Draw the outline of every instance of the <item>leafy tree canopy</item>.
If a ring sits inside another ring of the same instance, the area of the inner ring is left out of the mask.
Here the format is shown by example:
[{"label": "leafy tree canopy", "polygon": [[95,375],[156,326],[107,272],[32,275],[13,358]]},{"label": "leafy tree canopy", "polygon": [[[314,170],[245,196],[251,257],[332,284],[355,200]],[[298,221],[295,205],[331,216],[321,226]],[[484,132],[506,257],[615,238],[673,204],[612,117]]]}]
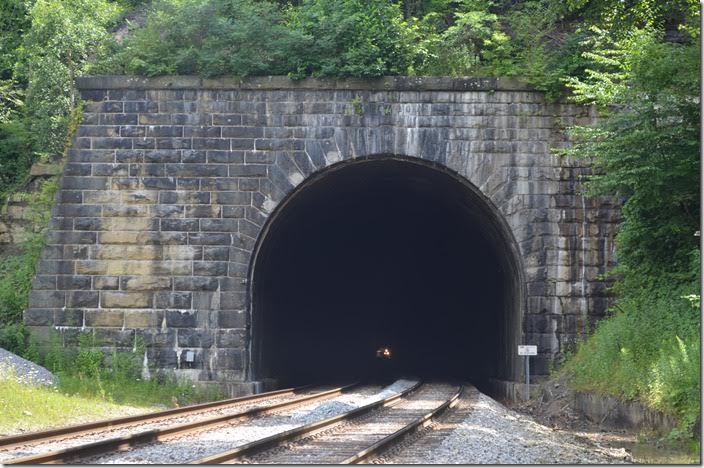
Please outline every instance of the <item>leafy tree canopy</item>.
[{"label": "leafy tree canopy", "polygon": [[690,256],[698,247],[698,239],[694,235],[700,224],[699,175],[700,106],[699,101],[699,47],[695,44],[681,44],[662,41],[662,34],[652,29],[636,29],[622,39],[612,40],[604,30],[597,30],[591,40],[590,52],[585,54],[591,64],[583,78],[572,77],[567,80],[579,102],[610,106],[604,119],[596,126],[574,129],[577,144],[568,154],[593,159],[598,172],[588,183],[592,193],[620,196],[624,199],[624,222],[618,237],[620,268],[641,276],[690,271]]}]

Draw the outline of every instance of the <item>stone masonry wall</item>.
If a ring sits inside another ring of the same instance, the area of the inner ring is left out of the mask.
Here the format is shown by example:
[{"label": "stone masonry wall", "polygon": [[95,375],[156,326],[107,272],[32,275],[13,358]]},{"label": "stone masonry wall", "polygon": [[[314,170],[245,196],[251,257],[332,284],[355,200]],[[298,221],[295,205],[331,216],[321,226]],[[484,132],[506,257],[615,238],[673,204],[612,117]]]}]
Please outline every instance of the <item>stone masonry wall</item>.
[{"label": "stone masonry wall", "polygon": [[[580,176],[590,171],[582,163],[555,156],[550,149],[566,145],[565,127],[592,119],[591,109],[568,104],[552,104],[520,82],[502,79],[394,78],[367,81],[288,80],[277,76],[240,82],[182,77],[149,79],[122,77],[85,77],[77,81],[87,107],[66,165],[48,236],[24,321],[38,335],[57,329],[68,346],[75,343],[80,332],[93,331],[101,346],[131,349],[138,338],[147,345],[147,361],[160,369],[172,369],[195,380],[240,382],[239,391],[252,391],[248,378],[250,328],[248,282],[251,255],[263,226],[278,203],[307,177],[324,167],[352,158],[391,154],[422,158],[445,165],[478,187],[507,221],[521,253],[527,292],[523,323],[524,343],[539,344],[539,355],[533,362],[535,375],[547,374],[549,363],[576,336],[585,333],[588,322],[604,314],[608,298],[604,282],[598,278],[614,260],[613,238],[620,211],[610,200],[585,198],[579,194]],[[187,362],[186,351],[195,351],[195,361]]]}]

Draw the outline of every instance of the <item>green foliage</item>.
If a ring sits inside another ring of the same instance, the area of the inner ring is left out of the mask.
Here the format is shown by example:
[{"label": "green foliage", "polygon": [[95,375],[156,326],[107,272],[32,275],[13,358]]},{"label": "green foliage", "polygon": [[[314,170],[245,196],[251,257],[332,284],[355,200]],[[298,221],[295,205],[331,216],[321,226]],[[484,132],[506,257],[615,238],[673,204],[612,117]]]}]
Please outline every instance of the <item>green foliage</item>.
[{"label": "green foliage", "polygon": [[13,77],[13,72],[17,58],[17,50],[22,41],[22,37],[26,30],[29,29],[31,22],[28,13],[28,7],[32,3],[24,0],[3,0],[0,4],[0,81],[7,80]]},{"label": "green foliage", "polygon": [[[618,295],[615,314],[599,324],[595,332],[567,362],[566,369],[574,372],[573,383],[577,388],[641,400],[648,405],[676,416],[681,425],[671,434],[672,438],[692,437],[693,426],[700,412],[700,357],[701,319],[698,301],[700,294],[700,255],[698,238],[693,235],[700,224],[699,173],[700,164],[699,47],[695,36],[680,42],[663,41],[664,32],[651,26],[613,33],[600,28],[591,28],[591,36],[582,43],[588,64],[582,77],[570,77],[566,81],[573,90],[575,101],[599,105],[603,114],[597,125],[572,129],[576,144],[565,154],[590,160],[596,172],[586,183],[591,194],[619,197],[623,202],[623,222],[616,238],[619,263],[614,273]],[[646,24],[658,24],[653,18]]]},{"label": "green foliage", "polygon": [[216,388],[200,388],[187,381],[177,379],[173,374],[153,371],[154,377],[145,381],[142,377],[142,358],[146,350],[143,341],[137,337],[132,351],[119,351],[114,347],[111,352],[106,352],[99,347],[94,332],[85,332],[78,336],[79,344],[77,349],[65,346],[61,335],[57,331],[49,334],[49,343],[39,358],[35,360],[57,375],[59,391],[66,394],[111,403],[127,404],[137,406],[148,406],[161,405],[165,406],[182,405],[223,398],[225,396]]},{"label": "green foliage", "polygon": [[414,60],[414,34],[405,22],[399,5],[387,0],[362,1],[358,0],[305,0],[299,8],[289,10],[289,27],[304,38],[297,51],[290,73],[295,77],[314,76],[342,76],[371,77],[389,75],[406,74],[412,68]]},{"label": "green foliage", "polygon": [[80,377],[95,378],[99,377],[103,362],[103,355],[101,351],[96,348],[96,343],[94,334],[90,333],[80,335],[78,352],[74,361],[74,368]]},{"label": "green foliage", "polygon": [[33,58],[31,71],[29,75],[30,84],[27,90],[27,107],[26,114],[27,130],[36,136],[41,135],[42,139],[32,137],[33,156],[46,155],[55,157],[61,154],[67,129],[66,117],[70,111],[75,99],[73,88],[73,77],[70,69],[55,57],[47,56]]},{"label": "green foliage", "polygon": [[656,28],[662,30],[676,30],[680,26],[688,26],[697,29],[695,21],[699,10],[699,2],[695,0],[672,0],[665,2],[661,2],[649,0],[634,0],[626,2],[619,0],[568,0],[566,4],[570,11],[578,14],[586,22],[592,25],[601,25],[617,35],[634,29],[647,28]]},{"label": "green foliage", "polygon": [[255,2],[242,0],[159,0],[152,7],[147,25],[143,28],[135,31],[116,55],[103,60],[96,70],[111,69],[121,72],[146,75],[171,74],[199,74],[208,75],[229,74],[240,76],[263,73],[286,73],[289,52],[295,40],[295,34],[283,25],[283,16],[279,7],[268,1]]},{"label": "green foliage", "polygon": [[[89,55],[96,52],[107,37],[107,29],[119,11],[115,4],[102,0],[45,0],[29,1],[9,0],[0,4],[0,24],[3,33],[0,37],[0,133],[0,201],[4,200],[24,183],[30,167],[37,158],[54,159],[62,155],[73,130],[80,118],[80,109],[76,101],[73,78],[83,70]],[[43,244],[43,238],[57,186],[56,179],[45,182],[40,191],[29,198],[28,204],[30,211],[28,219],[33,228],[22,248],[22,254],[0,259],[0,332],[6,345],[19,353],[30,352],[31,344],[20,326],[35,269]]]},{"label": "green foliage", "polygon": [[13,323],[1,328],[0,329],[0,348],[7,350],[20,355],[23,355],[28,348],[29,333],[22,324]]},{"label": "green foliage", "polygon": [[351,100],[350,105],[351,103],[351,109],[348,109],[346,112],[347,115],[356,115],[360,116],[363,115],[364,111],[362,102],[360,98],[356,97]]},{"label": "green foliage", "polygon": [[307,76],[348,76],[367,77],[404,74],[459,75],[514,75],[526,77],[536,88],[548,91],[553,98],[558,97],[563,89],[564,76],[581,76],[584,70],[582,41],[591,33],[579,30],[579,19],[574,15],[588,7],[579,4],[568,5],[552,0],[530,0],[518,3],[494,0],[424,0],[397,2],[386,0],[305,0],[294,3],[245,0],[160,0],[154,3],[146,27],[137,30],[123,45],[111,44],[91,71],[102,73],[128,73],[145,75],[184,74],[247,76],[252,75],[285,74],[298,79]]},{"label": "green foliage", "polygon": [[105,40],[108,34],[107,27],[113,23],[120,11],[116,5],[105,0],[36,0],[30,11],[31,27],[23,37],[20,53],[25,62],[15,71],[33,78],[38,79],[37,73],[34,69],[37,59],[54,60],[62,64],[69,75],[74,76],[82,69],[90,54],[95,52]]},{"label": "green foliage", "polygon": [[117,378],[124,380],[138,380],[141,375],[141,365],[140,358],[143,352],[139,353],[135,348],[135,351],[131,353],[125,352],[119,352],[114,348],[112,353],[109,357],[109,367],[111,374]]},{"label": "green foliage", "polygon": [[48,346],[45,350],[44,354],[40,356],[40,360],[36,361],[41,364],[53,373],[59,373],[64,371],[68,371],[73,368],[77,351],[73,349],[67,348],[64,345],[62,337],[57,332],[52,332],[49,336],[49,341]]},{"label": "green foliage", "polygon": [[510,33],[510,53],[511,61],[496,70],[500,74],[515,75],[525,77],[530,84],[541,90],[546,91],[551,99],[562,97],[564,86],[562,82],[565,76],[580,76],[586,61],[581,56],[581,41],[584,37],[584,32],[578,29],[578,23],[570,21],[566,7],[563,3],[546,0],[530,0],[519,4],[506,13],[506,26]]},{"label": "green foliage", "polygon": [[20,323],[22,316],[22,311],[26,308],[28,294],[31,287],[31,280],[34,275],[35,264],[38,259],[38,255],[30,254],[28,255],[20,255],[8,257],[0,262],[0,320],[3,324]]},{"label": "green foliage", "polygon": [[199,387],[187,381],[177,379],[173,374],[157,373],[154,378],[147,380],[123,377],[104,370],[98,378],[92,378],[80,377],[74,373],[62,373],[58,374],[59,382],[59,390],[66,394],[88,398],[96,398],[104,402],[115,404],[124,404],[134,406],[164,406],[169,407],[180,406],[221,399],[226,396],[216,388],[205,388]]},{"label": "green foliage", "polygon": [[32,137],[25,119],[17,118],[4,122],[0,122],[0,202],[4,201],[10,193],[16,189],[25,179],[29,171],[33,158],[31,151],[32,147],[31,143]]},{"label": "green foliage", "polygon": [[73,79],[84,71],[89,58],[101,51],[109,36],[108,30],[120,13],[120,9],[116,3],[105,0],[5,0],[0,3],[0,202],[24,182],[31,164],[39,158],[57,159],[62,155],[67,136],[71,111],[77,102]]},{"label": "green foliage", "polygon": [[76,95],[73,80],[84,68],[90,54],[97,53],[109,34],[107,28],[117,17],[119,10],[116,5],[105,0],[37,0],[30,11],[31,27],[23,37],[20,53],[21,60],[15,70],[15,75],[26,79],[28,83],[26,95],[26,114],[28,118],[30,131],[37,136],[33,141],[34,153],[47,153],[55,157],[60,155],[63,149],[67,131],[67,118],[76,102]]},{"label": "green foliage", "polygon": [[[505,67],[511,67],[506,63],[510,61],[509,36],[502,31],[498,16],[488,10],[488,5],[482,5],[482,2],[466,1],[454,14],[453,23],[443,31],[441,31],[445,19],[438,13],[430,13],[422,20],[427,29],[434,29],[438,32],[426,34],[424,45],[429,50],[429,55],[419,72],[424,73],[454,76],[461,76],[475,74],[493,74]],[[428,28],[434,22],[434,27]]]},{"label": "green foliage", "polygon": [[151,0],[111,0],[115,3],[122,7],[123,10],[132,10],[145,4],[151,3]]},{"label": "green foliage", "polygon": [[93,70],[148,75],[178,74],[225,75],[243,76],[269,74],[289,74],[294,77],[315,76],[376,76],[406,73],[413,64],[413,34],[404,22],[399,6],[386,0],[365,1],[347,0],[305,0],[300,7],[283,9],[273,2],[245,0],[160,0],[153,7],[146,26],[138,30],[119,49],[115,46]]},{"label": "green foliage", "polygon": [[0,125],[9,122],[16,112],[23,104],[23,99],[22,101],[23,94],[22,90],[15,86],[11,80],[0,80]]},{"label": "green foliage", "polygon": [[648,399],[652,402],[654,407],[667,411],[673,409],[680,413],[683,428],[691,430],[700,412],[700,389],[699,384],[700,372],[700,338],[697,333],[688,337],[686,342],[675,334],[675,342],[668,342],[669,348],[661,349],[659,359],[652,365],[652,381],[649,386]]},{"label": "green foliage", "polygon": [[688,271],[691,253],[698,249],[698,239],[693,235],[699,228],[700,205],[699,196],[699,85],[699,48],[696,44],[686,45],[659,42],[654,32],[636,31],[629,39],[613,44],[611,48],[598,49],[588,55],[595,65],[584,81],[570,80],[579,101],[616,105],[618,110],[609,114],[596,126],[579,128],[572,131],[578,142],[568,154],[592,160],[598,172],[588,183],[591,193],[616,195],[625,199],[623,210],[625,221],[618,234],[619,270],[629,281],[629,271],[635,276]]},{"label": "green foliage", "polygon": [[51,179],[43,183],[40,191],[32,195],[29,201],[30,210],[27,221],[39,227],[38,231],[30,233],[24,245],[22,254],[6,257],[0,260],[0,336],[7,335],[12,347],[7,349],[22,355],[29,345],[26,333],[23,332],[24,340],[24,346],[18,339],[17,327],[22,321],[22,311],[26,309],[31,283],[41,251],[44,245],[44,235],[48,225],[48,221],[55,194],[58,189],[57,179]]},{"label": "green foliage", "polygon": [[674,288],[671,282],[656,284],[644,282],[640,293],[621,298],[613,316],[600,322],[594,334],[580,346],[576,354],[568,360],[562,370],[573,374],[572,383],[577,389],[613,395],[625,399],[636,399],[655,409],[661,410],[678,418],[680,426],[672,436],[684,438],[693,436],[691,432],[696,418],[700,413],[700,311],[682,296],[698,288],[698,274],[691,272],[695,278],[690,283]]}]

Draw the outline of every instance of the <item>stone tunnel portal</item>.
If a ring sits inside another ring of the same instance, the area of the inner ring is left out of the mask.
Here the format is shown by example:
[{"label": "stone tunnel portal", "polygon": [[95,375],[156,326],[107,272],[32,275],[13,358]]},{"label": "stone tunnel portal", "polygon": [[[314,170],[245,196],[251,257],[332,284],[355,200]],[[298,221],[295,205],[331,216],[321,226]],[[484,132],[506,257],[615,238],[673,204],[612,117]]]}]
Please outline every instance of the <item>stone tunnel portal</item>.
[{"label": "stone tunnel portal", "polygon": [[[430,378],[458,378],[479,382],[489,378],[517,380],[519,373],[514,350],[520,339],[523,298],[520,263],[514,241],[494,207],[469,183],[445,169],[419,160],[394,157],[376,157],[342,163],[314,175],[278,206],[260,240],[251,273],[252,321],[252,377],[257,380],[272,379],[285,386],[326,380],[364,378],[370,374],[387,373],[389,377],[415,375]],[[387,345],[393,352],[392,360],[381,361],[374,355],[377,349]]]}]

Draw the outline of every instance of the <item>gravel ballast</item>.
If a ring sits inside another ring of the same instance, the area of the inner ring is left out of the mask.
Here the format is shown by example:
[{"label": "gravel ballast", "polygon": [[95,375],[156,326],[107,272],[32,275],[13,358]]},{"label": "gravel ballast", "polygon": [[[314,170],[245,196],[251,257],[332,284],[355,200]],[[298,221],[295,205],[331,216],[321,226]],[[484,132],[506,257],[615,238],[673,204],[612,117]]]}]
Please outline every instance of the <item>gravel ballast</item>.
[{"label": "gravel ballast", "polygon": [[439,430],[447,432],[438,443],[431,447],[425,447],[423,436],[415,441],[423,450],[413,450],[413,446],[394,455],[383,457],[385,463],[401,464],[408,463],[439,464],[595,464],[624,463],[626,452],[606,449],[598,450],[564,433],[557,432],[536,422],[529,417],[515,412],[487,396],[475,391],[469,397],[465,396],[454,411],[460,411],[460,418],[454,417],[455,422],[450,424],[439,422]]},{"label": "gravel ballast", "polygon": [[341,395],[333,400],[325,401],[317,406],[313,409],[307,408],[294,409],[291,413],[291,417],[300,425],[308,424],[317,421],[323,420],[354,409],[389,397],[401,392],[414,385],[416,381],[405,380],[401,379],[386,387],[380,391],[370,393],[369,396],[359,399],[364,394],[361,392]]},{"label": "gravel ballast", "polygon": [[317,402],[269,416],[255,418],[245,422],[239,421],[213,429],[135,448],[125,452],[113,453],[83,461],[84,463],[97,464],[107,463],[116,464],[158,464],[185,463],[222,452],[247,443],[301,426],[311,422],[327,418],[387,397],[390,390],[392,394],[409,387],[416,383],[411,381],[397,381],[392,386],[381,389],[377,386],[367,386],[355,392],[347,393],[326,401]]},{"label": "gravel ballast", "polygon": [[34,385],[55,386],[56,382],[55,376],[45,368],[4,349],[0,348],[0,377],[5,378],[11,376],[19,382],[28,385]]}]

